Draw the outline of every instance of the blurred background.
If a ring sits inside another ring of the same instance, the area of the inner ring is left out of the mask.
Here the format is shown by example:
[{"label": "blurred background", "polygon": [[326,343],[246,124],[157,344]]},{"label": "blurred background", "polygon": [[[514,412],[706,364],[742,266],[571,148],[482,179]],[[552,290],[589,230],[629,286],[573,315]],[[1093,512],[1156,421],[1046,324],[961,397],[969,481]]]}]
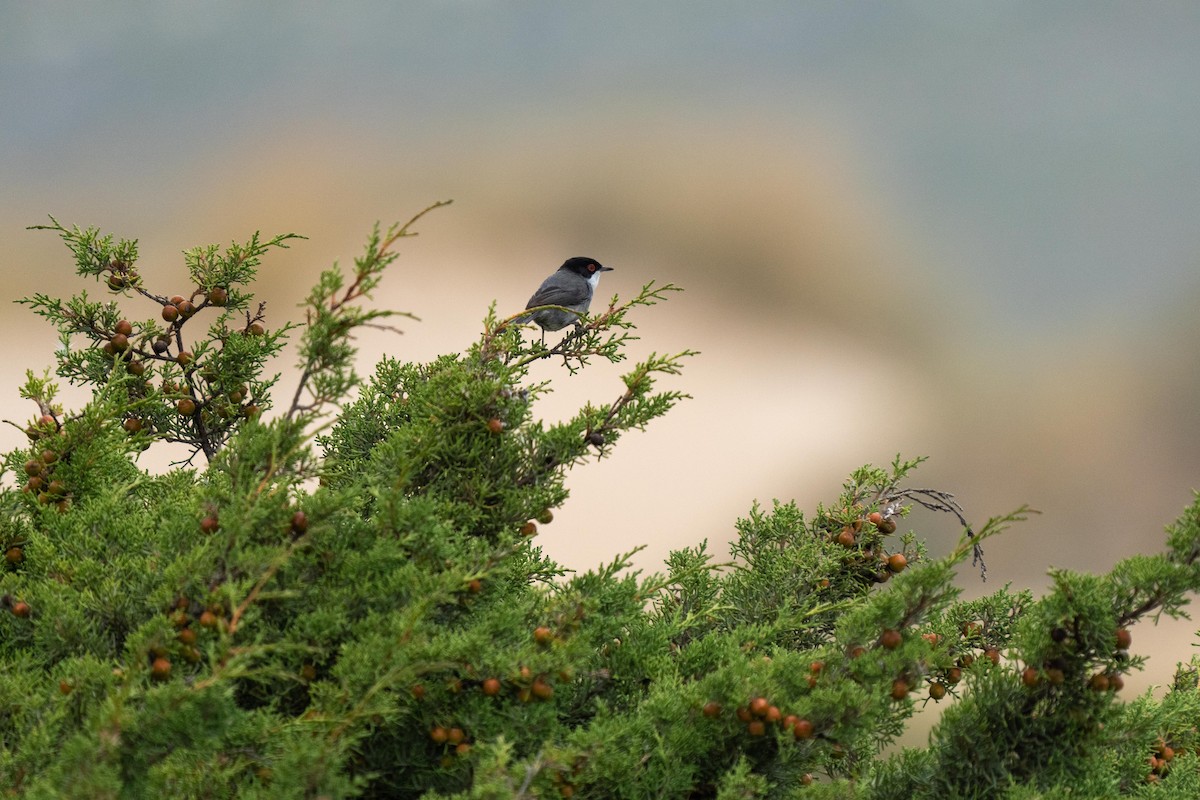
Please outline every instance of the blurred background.
[{"label": "blurred background", "polygon": [[[310,238],[266,257],[258,290],[274,324],[289,319],[321,268],[356,256],[373,222],[404,220],[437,199],[455,203],[422,219],[376,301],[420,316],[404,333],[362,336],[361,372],[384,354],[420,361],[470,344],[492,300],[502,315],[520,310],[538,283],[568,256],[589,255],[612,267],[598,295],[629,297],[650,279],[687,288],[664,305],[634,316],[643,337],[631,355],[700,349],[681,377],[662,383],[694,398],[570,479],[572,498],[537,541],[566,566],[585,570],[644,543],[637,565],[655,571],[670,550],[706,539],[718,555],[753,502],[796,499],[805,510],[834,500],[848,471],[902,454],[930,456],[911,483],[953,492],[977,523],[1027,503],[1043,512],[988,545],[989,582],[966,567],[958,579],[968,597],[1004,586],[1046,588],[1048,567],[1100,571],[1131,554],[1154,552],[1200,481],[1200,313],[1200,47],[1200,6],[1193,3],[839,3],[662,1],[658,3],[460,2],[394,3],[111,3],[91,14],[75,3],[0,3],[0,336],[0,417],[22,422],[35,412],[15,395],[25,369],[52,365],[55,333],[11,299],[100,288],[75,277],[71,257],[53,234],[24,230],[47,216],[141,240],[140,273],[164,295],[186,289],[182,249],[292,230]],[[534,374],[557,385],[540,412],[550,420],[619,395],[621,366],[599,366],[573,378],[549,362]],[[1191,657],[1192,623],[1137,627],[1134,648],[1153,657],[1131,690],[1167,681],[1177,660]],[[960,535],[952,520],[918,512],[911,521],[944,554]],[[0,449],[22,445],[21,433],[0,425]],[[161,470],[171,459],[148,453],[146,467]],[[129,303],[134,319],[153,310]]]}]

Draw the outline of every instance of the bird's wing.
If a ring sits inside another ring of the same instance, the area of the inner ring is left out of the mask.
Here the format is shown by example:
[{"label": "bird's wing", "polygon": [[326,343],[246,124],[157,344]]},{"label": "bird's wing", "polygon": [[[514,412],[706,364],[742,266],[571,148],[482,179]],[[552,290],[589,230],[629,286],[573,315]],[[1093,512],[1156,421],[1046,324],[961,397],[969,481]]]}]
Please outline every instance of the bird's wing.
[{"label": "bird's wing", "polygon": [[526,308],[545,305],[576,306],[588,300],[590,295],[590,287],[584,279],[580,278],[577,282],[573,281],[564,287],[559,280],[552,283],[549,279],[536,291],[527,304]]}]

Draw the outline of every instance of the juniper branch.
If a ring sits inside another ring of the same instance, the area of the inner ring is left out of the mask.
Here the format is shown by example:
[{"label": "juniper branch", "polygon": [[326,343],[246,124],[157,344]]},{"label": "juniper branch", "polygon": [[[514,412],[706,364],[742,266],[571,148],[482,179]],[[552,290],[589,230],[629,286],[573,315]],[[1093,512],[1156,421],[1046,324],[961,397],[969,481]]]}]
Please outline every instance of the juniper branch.
[{"label": "juniper branch", "polygon": [[[410,313],[386,310],[364,310],[353,303],[358,300],[369,297],[380,282],[384,269],[400,256],[393,248],[400,239],[418,235],[410,228],[426,214],[452,202],[448,200],[434,203],[415,215],[403,225],[394,224],[382,234],[377,222],[370,236],[364,253],[356,259],[351,283],[346,287],[344,276],[336,263],[322,274],[306,301],[306,329],[300,340],[299,378],[286,418],[318,413],[321,407],[345,396],[359,381],[351,363],[356,350],[350,343],[353,329],[366,326],[379,327],[374,320],[391,316],[416,317]],[[309,403],[301,402],[306,392],[312,397]]]}]

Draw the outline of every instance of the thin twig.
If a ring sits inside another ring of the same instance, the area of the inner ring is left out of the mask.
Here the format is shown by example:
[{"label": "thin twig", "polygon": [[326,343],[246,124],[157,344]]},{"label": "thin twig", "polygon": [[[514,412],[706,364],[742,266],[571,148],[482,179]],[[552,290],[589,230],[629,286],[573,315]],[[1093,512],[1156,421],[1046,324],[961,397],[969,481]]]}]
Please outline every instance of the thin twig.
[{"label": "thin twig", "polygon": [[[903,501],[910,501],[930,510],[954,515],[965,530],[969,539],[976,540],[976,534],[965,516],[965,511],[951,493],[931,488],[907,488],[903,489],[893,486],[887,486],[879,494],[879,498],[885,505],[885,517],[894,514]],[[978,566],[981,580],[986,581],[987,568],[982,548],[978,541],[974,541],[972,548],[972,566]]]}]

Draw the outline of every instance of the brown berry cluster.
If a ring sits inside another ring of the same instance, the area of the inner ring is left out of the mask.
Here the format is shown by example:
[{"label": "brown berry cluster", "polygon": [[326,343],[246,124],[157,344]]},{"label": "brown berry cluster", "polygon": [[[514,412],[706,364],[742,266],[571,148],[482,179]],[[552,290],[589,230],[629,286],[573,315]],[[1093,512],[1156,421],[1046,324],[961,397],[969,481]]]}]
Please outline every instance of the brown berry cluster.
[{"label": "brown berry cluster", "polygon": [[[451,694],[458,694],[465,689],[476,688],[486,697],[501,697],[506,691],[522,703],[549,701],[555,696],[554,679],[549,672],[535,673],[528,665],[520,665],[516,672],[504,678],[493,675],[482,678],[474,677],[476,670],[472,665],[467,664],[462,667],[466,673],[473,677],[463,678],[452,676],[445,681],[445,689]],[[536,628],[534,639],[544,646],[556,639],[548,628]],[[569,684],[575,679],[571,667],[564,667],[557,672],[557,681],[562,684]],[[410,690],[414,700],[421,701],[428,695],[424,683],[413,684]]]},{"label": "brown berry cluster", "polygon": [[538,523],[545,525],[551,523],[554,518],[553,512],[549,509],[545,509],[537,515],[535,519],[528,520],[519,528],[519,534],[524,537],[532,537],[536,535],[538,531]]},{"label": "brown berry cluster", "polygon": [[164,380],[161,389],[164,399],[174,404],[176,413],[181,417],[190,419],[199,417],[200,421],[210,426],[217,420],[229,420],[236,417],[255,418],[260,412],[260,408],[250,397],[250,390],[245,383],[227,386],[220,383],[218,376],[211,370],[195,372],[186,370],[191,358],[190,353],[184,352],[180,354],[180,364],[185,366],[188,382],[183,382]]},{"label": "brown berry cluster", "polygon": [[[151,355],[144,351],[143,343],[136,338],[134,325],[128,319],[120,319],[109,329],[93,326],[92,331],[94,336],[103,341],[101,351],[109,357],[115,365],[121,365],[128,374],[138,379],[130,388],[131,399],[136,399],[145,395],[149,389],[146,381],[147,363]],[[130,435],[142,432],[148,423],[142,417],[131,414],[123,420],[123,427]]]},{"label": "brown berry cluster", "polygon": [[[907,670],[894,679],[889,692],[891,699],[898,701],[904,700],[917,687],[922,675],[929,685],[928,696],[935,701],[943,699],[948,692],[948,687],[961,681],[964,662],[968,665],[973,661],[973,656],[969,656],[965,660],[961,659],[953,666],[942,669],[930,669],[924,658],[920,659],[915,665],[916,675]],[[905,642],[903,631],[887,627],[880,635],[876,643],[883,650],[896,650]],[[920,637],[935,649],[943,643],[943,638],[936,633],[923,633]],[[867,649],[859,644],[848,650],[847,654],[852,660],[866,655]]]},{"label": "brown berry cluster", "polygon": [[560,797],[571,798],[575,796],[577,786],[571,781],[583,771],[584,760],[579,757],[571,768],[562,767],[551,772],[551,779],[557,790]]},{"label": "brown berry cluster", "polygon": [[101,349],[109,356],[115,358],[129,350],[131,342],[130,338],[133,334],[133,327],[130,321],[121,318],[113,327]]},{"label": "brown berry cluster", "polygon": [[[889,694],[893,701],[903,701],[917,684],[917,679],[905,671],[893,681]],[[904,635],[897,629],[888,628],[883,631],[878,640],[879,647],[885,650],[894,650],[900,647],[904,641]],[[940,682],[936,682],[942,689],[935,691],[931,690],[931,697],[938,699],[945,696],[945,686]],[[851,650],[849,654],[851,658],[860,658],[865,652],[865,648],[858,646]],[[918,665],[922,671],[926,668],[923,661]]]},{"label": "brown berry cluster", "polygon": [[[1039,666],[1031,664],[1026,666],[1021,675],[1021,682],[1028,688],[1036,687],[1044,681],[1051,686],[1061,686],[1066,682],[1071,671],[1070,660],[1065,655],[1049,657]],[[1124,688],[1123,676],[1118,668],[1105,668],[1087,676],[1086,687],[1095,692],[1118,692]],[[1121,627],[1115,631],[1113,639],[1114,648],[1113,655],[1114,661],[1119,663],[1128,659],[1127,652],[1132,642],[1132,636],[1127,628]],[[1071,635],[1066,628],[1060,626],[1050,629],[1050,640],[1056,645],[1064,647]]]},{"label": "brown berry cluster", "polygon": [[132,270],[128,264],[119,259],[113,259],[109,265],[108,274],[106,282],[110,290],[114,292],[118,292],[130,286],[136,285],[137,279],[136,273]]},{"label": "brown berry cluster", "polygon": [[[549,701],[555,696],[555,689],[549,673],[534,673],[530,667],[521,665],[515,673],[503,679],[493,675],[478,680],[474,679],[467,680],[453,677],[446,680],[445,689],[451,694],[457,694],[472,686],[476,687],[486,697],[501,698],[506,690],[519,701],[524,703]],[[467,755],[471,749],[471,737],[462,727],[439,723],[429,728],[429,737],[435,744],[443,746],[441,761],[443,768],[453,765],[453,758]],[[411,696],[418,702],[424,701],[429,694],[424,684],[418,683],[410,687]],[[562,668],[556,676],[561,683],[570,683],[574,676],[570,668]],[[467,666],[467,672],[474,672],[473,667]]]},{"label": "brown berry cluster", "polygon": [[[928,696],[935,701],[939,701],[945,697],[948,691],[948,687],[958,683],[962,677],[962,667],[961,660],[953,666],[945,669],[934,675],[928,677]],[[944,641],[942,636],[932,631],[921,635],[922,639],[929,643],[932,648],[938,648]]]},{"label": "brown berry cluster", "polygon": [[[245,383],[225,381],[212,370],[199,369],[191,352],[185,348],[181,330],[184,324],[205,307],[225,307],[229,301],[229,290],[222,285],[206,289],[199,287],[188,296],[159,297],[137,288],[138,292],[160,303],[162,318],[167,324],[165,329],[151,328],[140,332],[126,319],[119,320],[110,330],[92,325],[91,334],[103,342],[101,350],[119,363],[123,363],[127,372],[139,379],[146,375],[148,363],[155,361],[177,364],[183,371],[183,381],[164,381],[161,390],[178,415],[203,426],[200,430],[210,432],[228,427],[222,420],[257,417],[260,410]],[[128,268],[112,268],[108,285],[115,291],[138,286],[137,277]],[[146,430],[149,421],[132,413],[122,423],[126,431],[134,435]],[[243,335],[260,336],[265,334],[260,313],[252,318],[248,313]],[[149,387],[144,383],[131,387],[131,396],[144,396]]]},{"label": "brown berry cluster", "polygon": [[176,656],[189,663],[198,663],[201,658],[201,653],[197,646],[202,636],[209,635],[214,631],[228,627],[224,607],[218,602],[204,604],[181,596],[166,613],[176,631],[174,647],[159,644],[150,649],[152,678],[164,680],[170,677],[172,665],[171,656]]},{"label": "brown berry cluster", "polygon": [[1157,741],[1153,751],[1148,760],[1150,771],[1146,778],[1147,782],[1152,784],[1157,783],[1170,771],[1171,765],[1175,758],[1181,751],[1171,746],[1167,741],[1160,737]]},{"label": "brown berry cluster", "polygon": [[55,505],[59,511],[64,512],[69,509],[71,502],[70,492],[64,481],[54,476],[55,470],[62,461],[70,456],[59,433],[61,429],[55,419],[49,415],[44,415],[27,432],[44,448],[24,464],[24,471],[28,479],[21,489],[26,493],[34,495],[41,505]]},{"label": "brown berry cluster", "polygon": [[888,553],[883,547],[883,537],[895,533],[897,526],[894,517],[875,511],[863,516],[861,506],[853,509],[845,508],[838,520],[831,518],[830,522],[835,523],[830,535],[830,539],[848,550],[847,563],[851,570],[865,578],[868,582],[883,583],[907,568],[909,558],[904,552]]},{"label": "brown berry cluster", "polygon": [[[738,707],[733,711],[738,720],[745,725],[747,735],[754,738],[765,736],[770,726],[791,734],[794,740],[799,741],[811,739],[816,735],[816,728],[811,721],[793,714],[784,714],[779,707],[763,696],[755,696],[746,705]],[[713,719],[719,718],[725,710],[718,701],[709,701],[701,708],[704,716]]]},{"label": "brown berry cluster", "polygon": [[[893,701],[903,701],[915,689],[922,678],[929,684],[928,694],[930,698],[936,701],[943,699],[949,691],[948,687],[959,682],[962,677],[962,661],[954,666],[940,670],[930,668],[925,659],[921,658],[913,665],[911,670],[905,670],[894,679],[889,690],[889,695]],[[885,628],[876,641],[876,646],[883,650],[895,650],[901,647],[905,641],[904,633],[900,630],[892,628]],[[864,645],[855,645],[848,648],[846,652],[847,657],[852,660],[862,658],[868,651]],[[938,634],[930,632],[920,636],[935,649],[944,641]],[[815,676],[809,676],[810,688],[815,682]]]},{"label": "brown berry cluster", "polygon": [[463,757],[470,753],[472,745],[467,733],[460,727],[455,726],[447,727],[439,724],[432,727],[429,731],[429,737],[435,744],[443,746],[443,753],[440,766],[447,767],[452,765],[454,756]]},{"label": "brown berry cluster", "polygon": [[[547,701],[553,698],[555,690],[547,674],[543,673],[535,675],[528,666],[523,665],[519,667],[517,676],[511,682],[516,689],[516,698],[523,703],[538,701]],[[561,674],[569,678],[569,674],[565,671]]]},{"label": "brown berry cluster", "polygon": [[[950,655],[953,659],[953,666],[941,670],[936,677],[937,682],[947,685],[957,684],[961,680],[964,669],[968,669],[974,665],[979,656],[994,664],[999,664],[1002,657],[1001,651],[994,643],[995,637],[990,634],[986,624],[978,620],[964,622],[960,629],[963,636],[952,645]],[[943,643],[943,638],[935,633],[927,633],[922,636],[936,648]]]}]

